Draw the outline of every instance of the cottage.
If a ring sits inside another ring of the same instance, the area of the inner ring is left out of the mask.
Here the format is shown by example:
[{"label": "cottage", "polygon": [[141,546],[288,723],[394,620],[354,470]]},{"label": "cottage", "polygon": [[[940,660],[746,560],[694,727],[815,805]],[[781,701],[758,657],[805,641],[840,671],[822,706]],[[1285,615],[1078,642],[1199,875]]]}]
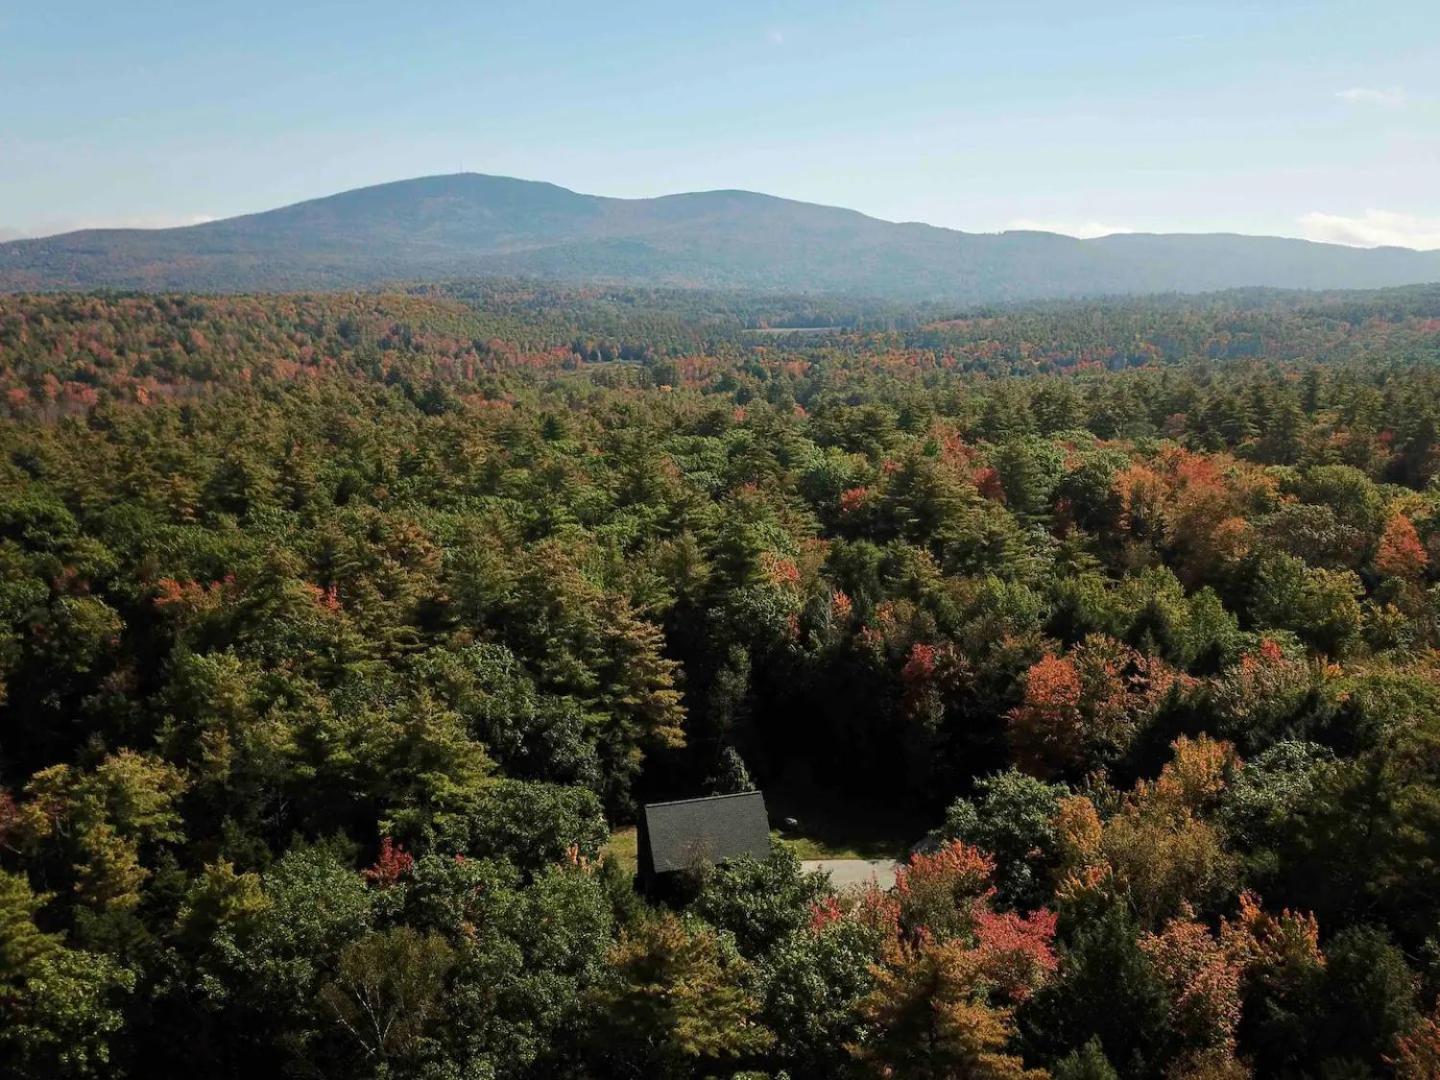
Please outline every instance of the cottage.
[{"label": "cottage", "polygon": [[638,825],[638,860],[639,882],[643,889],[653,890],[665,875],[704,865],[715,865],[746,855],[764,859],[769,851],[769,823],[762,792],[753,791],[644,805]]}]

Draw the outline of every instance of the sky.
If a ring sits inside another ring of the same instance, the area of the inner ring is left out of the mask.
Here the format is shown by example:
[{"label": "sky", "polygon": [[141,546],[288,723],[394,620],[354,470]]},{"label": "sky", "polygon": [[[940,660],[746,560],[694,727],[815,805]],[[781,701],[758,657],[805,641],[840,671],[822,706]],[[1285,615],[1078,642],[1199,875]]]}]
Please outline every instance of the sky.
[{"label": "sky", "polygon": [[103,225],[158,227],[258,211],[377,182],[467,170],[551,181],[582,192],[625,197],[736,187],[972,231],[1038,227],[1084,236],[1120,231],[1224,231],[1286,235],[1343,243],[1440,248],[1440,3],[1435,0],[1255,0],[1198,4],[1091,0],[770,3],[748,0],[703,3],[385,0],[230,0],[0,0],[0,238]]}]

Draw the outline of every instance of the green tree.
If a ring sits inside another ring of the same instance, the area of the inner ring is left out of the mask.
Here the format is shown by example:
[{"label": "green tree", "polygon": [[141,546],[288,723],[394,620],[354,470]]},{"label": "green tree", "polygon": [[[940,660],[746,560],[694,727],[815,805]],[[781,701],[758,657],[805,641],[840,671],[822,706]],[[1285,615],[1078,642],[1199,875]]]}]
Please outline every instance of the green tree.
[{"label": "green tree", "polygon": [[0,1003],[0,1066],[19,1080],[36,1080],[53,1077],[106,1077],[116,1075],[116,1044],[124,1045],[125,1026],[122,1005],[135,986],[135,974],[104,955],[63,947],[36,958],[19,992]]},{"label": "green tree", "polygon": [[757,973],[762,1003],[761,1019],[777,1036],[772,1055],[796,1076],[845,1076],[855,1063],[846,1048],[861,1040],[859,1003],[873,988],[875,970],[884,942],[879,932],[856,919],[842,918],[814,927],[807,926],[784,936],[764,958]]},{"label": "green tree", "polygon": [[773,1043],[775,1036],[758,1022],[760,1002],[748,985],[750,976],[747,965],[716,932],[660,912],[621,936],[608,957],[609,977],[593,992],[592,1001],[599,1014],[593,1054],[613,1070],[660,1077],[689,1075],[693,1070],[761,1053]]},{"label": "green tree", "polygon": [[1122,1077],[1151,1076],[1163,1067],[1168,1039],[1169,1010],[1164,987],[1138,943],[1139,928],[1133,918],[1120,904],[1111,904],[1079,927],[1062,959],[1059,979],[1039,992],[1025,1015],[1027,1042],[1045,1048],[1057,1056],[1098,1040],[1106,1058],[1114,1064]]},{"label": "green tree", "polygon": [[997,865],[996,875],[997,898],[1002,905],[1029,912],[1047,902],[1052,890],[1051,878],[1058,863],[1059,838],[1054,824],[1060,797],[1067,792],[1063,785],[1048,784],[1012,769],[977,781],[974,796],[954,802],[947,811],[940,833],[945,838],[962,840],[993,855]]},{"label": "green tree", "polygon": [[1093,1038],[1081,1048],[1071,1052],[1057,1062],[1051,1071],[1054,1080],[1119,1080],[1119,1076],[1107,1059],[1102,1046],[1098,1038]]},{"label": "green tree", "polygon": [[407,926],[372,933],[350,944],[341,952],[334,977],[319,990],[321,1003],[361,1050],[365,1061],[376,1062],[412,1055],[438,1010],[454,958],[452,949],[438,935],[422,934]]},{"label": "green tree", "polygon": [[994,455],[994,466],[1000,478],[1007,501],[1017,515],[1031,519],[1040,518],[1048,512],[1051,499],[1062,478],[1062,456],[1058,448],[1046,439],[1030,438],[1005,442]]},{"label": "green tree", "polygon": [[783,938],[804,926],[810,918],[812,906],[831,893],[823,873],[802,871],[799,860],[784,847],[775,844],[764,861],[746,857],[709,870],[705,874],[702,887],[690,910],[711,925],[733,935],[739,951],[748,959],[756,959],[775,947]]},{"label": "green tree", "polygon": [[123,1029],[122,1004],[136,984],[134,974],[108,957],[67,947],[58,934],[46,934],[35,925],[34,917],[47,898],[33,893],[23,877],[0,870],[0,1069],[19,1080],[49,1077],[115,1076],[114,1046]]}]

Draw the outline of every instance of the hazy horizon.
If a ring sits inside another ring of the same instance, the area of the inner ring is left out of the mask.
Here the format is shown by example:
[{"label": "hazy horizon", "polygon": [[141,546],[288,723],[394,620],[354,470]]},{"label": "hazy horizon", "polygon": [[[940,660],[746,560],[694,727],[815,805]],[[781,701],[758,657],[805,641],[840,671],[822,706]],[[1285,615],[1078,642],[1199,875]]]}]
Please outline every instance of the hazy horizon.
[{"label": "hazy horizon", "polygon": [[[1082,239],[1094,239],[1108,236],[1141,234],[1267,236],[1362,248],[1395,247],[1419,251],[1440,249],[1440,244],[1415,246],[1389,242],[1364,242],[1333,237],[1278,234],[1246,233],[1225,229],[1202,230],[1194,229],[1155,230],[1120,227],[1096,226],[1090,229],[1067,229],[1052,223],[1018,220],[1002,228],[990,230],[968,229],[922,221],[898,221],[867,214],[871,217],[894,224],[920,224],[974,234],[993,235],[1017,231],[1045,232]],[[30,232],[23,230],[0,228],[0,243],[23,239],[42,239],[72,232],[105,229],[159,230],[192,226],[284,208],[280,206],[258,208],[220,217],[205,215],[173,222],[86,223],[45,231]],[[712,194],[727,191],[737,191],[815,205],[835,206],[746,188],[710,188],[687,192],[667,192],[657,196],[614,196],[607,193],[566,188],[578,194],[626,200],[643,200],[670,195]],[[286,206],[315,201],[356,189],[346,189],[306,197]],[[379,182],[363,188],[434,178],[415,176]],[[528,183],[552,184],[543,178],[505,176],[498,178]],[[473,171],[435,175],[433,176],[497,176]],[[853,206],[835,208],[857,210]]]},{"label": "hazy horizon", "polygon": [[632,198],[734,187],[976,233],[1031,228],[1082,236],[1131,231],[1279,235],[1350,244],[1440,248],[1440,9],[1417,0],[1366,5],[1227,2],[1189,8],[1107,2],[1081,10],[1047,0],[1007,9],[924,2],[885,6],[739,3],[699,13],[647,2],[604,11],[576,3],[455,10],[444,4],[254,5],[224,14],[166,1],[123,10],[83,0],[0,13],[9,56],[0,73],[0,94],[27,107],[0,121],[0,236],[45,235],[87,227],[165,227],[245,214],[403,177],[472,171],[545,180],[581,192]]}]

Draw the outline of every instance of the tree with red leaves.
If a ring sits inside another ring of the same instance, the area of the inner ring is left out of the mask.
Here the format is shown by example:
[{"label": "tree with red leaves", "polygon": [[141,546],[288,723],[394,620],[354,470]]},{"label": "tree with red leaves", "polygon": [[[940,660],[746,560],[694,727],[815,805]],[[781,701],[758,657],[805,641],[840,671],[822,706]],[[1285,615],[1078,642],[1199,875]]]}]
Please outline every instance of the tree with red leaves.
[{"label": "tree with red leaves", "polygon": [[1013,1004],[1023,1003],[1056,972],[1059,962],[1052,946],[1057,924],[1057,915],[1045,909],[1024,916],[1012,912],[998,913],[985,908],[977,912],[975,920],[975,935],[983,969],[998,993]]},{"label": "tree with red leaves", "polygon": [[972,934],[980,906],[993,894],[991,879],[995,869],[995,862],[989,855],[957,839],[933,853],[916,853],[908,864],[897,871],[895,891],[900,907],[901,924],[908,934],[918,939],[942,940]]},{"label": "tree with red leaves", "polygon": [[362,875],[373,884],[380,888],[387,888],[396,884],[413,869],[414,858],[388,836],[383,839],[375,864],[361,871]]}]

